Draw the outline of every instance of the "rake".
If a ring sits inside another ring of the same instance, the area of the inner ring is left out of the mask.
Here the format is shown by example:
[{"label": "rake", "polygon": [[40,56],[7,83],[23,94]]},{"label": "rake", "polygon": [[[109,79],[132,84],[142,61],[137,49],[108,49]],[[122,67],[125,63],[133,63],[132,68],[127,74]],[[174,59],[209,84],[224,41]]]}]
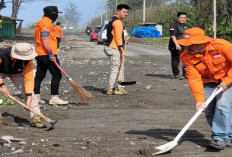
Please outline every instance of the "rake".
[{"label": "rake", "polygon": [[92,94],[85,90],[83,87],[73,80],[72,80],[71,76],[70,76],[60,67],[56,61],[54,61],[55,64],[59,69],[66,77],[69,80],[72,87],[73,88],[76,95],[81,102],[81,103],[86,104],[93,98]]},{"label": "rake", "polygon": [[31,108],[30,108],[25,104],[20,101],[14,97],[10,95],[9,94],[9,98],[17,103],[21,105],[25,108],[37,115],[44,119],[45,121],[49,123],[49,126],[47,123],[46,126],[48,127],[47,131],[49,131],[53,129],[54,129],[54,125],[57,123],[57,119],[56,121],[52,120],[41,113],[36,112],[36,111]]},{"label": "rake", "polygon": [[178,142],[180,139],[188,129],[194,122],[199,116],[203,111],[205,107],[207,107],[211,101],[215,98],[215,96],[221,92],[223,88],[221,86],[220,88],[216,88],[211,95],[207,100],[205,103],[205,105],[195,113],[195,114],[184,127],[175,138],[173,141],[167,143],[160,146],[154,147],[159,150],[161,150],[157,152],[152,154],[153,155],[157,155],[165,153],[171,150],[178,145]]}]

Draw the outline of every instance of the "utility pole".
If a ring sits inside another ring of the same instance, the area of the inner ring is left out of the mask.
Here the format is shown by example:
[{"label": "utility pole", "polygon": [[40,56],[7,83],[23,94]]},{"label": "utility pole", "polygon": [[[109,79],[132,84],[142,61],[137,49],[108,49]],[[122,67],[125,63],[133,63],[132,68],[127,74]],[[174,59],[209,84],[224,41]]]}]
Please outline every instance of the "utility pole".
[{"label": "utility pole", "polygon": [[108,6],[107,7],[108,3],[107,1],[102,1],[101,4],[102,4],[102,8],[104,8],[105,12],[105,20],[107,20],[108,16],[107,18]]},{"label": "utility pole", "polygon": [[145,12],[146,8],[146,0],[143,0],[143,23],[145,23],[146,19],[145,21],[146,15],[145,14],[146,10]]},{"label": "utility pole", "polygon": [[118,0],[116,0],[116,12],[117,10]]},{"label": "utility pole", "polygon": [[102,3],[104,2],[100,3],[100,8],[101,12],[100,17],[101,15],[101,26],[103,22],[103,13],[104,3]]},{"label": "utility pole", "polygon": [[213,26],[213,34],[214,32],[213,37],[216,38],[216,0],[213,0],[213,11],[214,15]]},{"label": "utility pole", "polygon": [[105,20],[109,19],[108,18],[107,14],[108,10],[108,1],[105,1]]}]

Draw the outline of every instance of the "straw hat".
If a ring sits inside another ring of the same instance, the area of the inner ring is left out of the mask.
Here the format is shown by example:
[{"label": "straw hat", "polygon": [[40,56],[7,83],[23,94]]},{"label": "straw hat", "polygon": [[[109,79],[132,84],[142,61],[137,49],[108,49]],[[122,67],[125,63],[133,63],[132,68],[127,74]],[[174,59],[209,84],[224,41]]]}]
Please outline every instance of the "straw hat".
[{"label": "straw hat", "polygon": [[28,43],[19,43],[15,44],[12,48],[12,49],[11,53],[13,58],[21,60],[30,60],[37,56],[38,55],[35,51],[35,47]]},{"label": "straw hat", "polygon": [[212,37],[205,36],[205,35],[204,31],[200,28],[196,27],[192,28],[191,28],[184,31],[184,35],[183,39],[177,40],[177,42],[181,45],[185,46],[189,46],[195,44],[203,44],[208,42],[214,39],[210,38]]}]

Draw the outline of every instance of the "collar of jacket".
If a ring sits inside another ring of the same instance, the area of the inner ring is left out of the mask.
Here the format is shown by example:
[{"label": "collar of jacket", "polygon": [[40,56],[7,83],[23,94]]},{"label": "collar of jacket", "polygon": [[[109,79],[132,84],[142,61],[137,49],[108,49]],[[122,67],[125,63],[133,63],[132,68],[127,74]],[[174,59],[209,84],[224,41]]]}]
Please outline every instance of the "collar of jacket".
[{"label": "collar of jacket", "polygon": [[50,21],[52,24],[52,20],[49,18],[45,16],[43,16],[42,19],[46,19]]},{"label": "collar of jacket", "polygon": [[115,14],[114,16],[120,19],[121,20],[122,20],[119,15]]}]

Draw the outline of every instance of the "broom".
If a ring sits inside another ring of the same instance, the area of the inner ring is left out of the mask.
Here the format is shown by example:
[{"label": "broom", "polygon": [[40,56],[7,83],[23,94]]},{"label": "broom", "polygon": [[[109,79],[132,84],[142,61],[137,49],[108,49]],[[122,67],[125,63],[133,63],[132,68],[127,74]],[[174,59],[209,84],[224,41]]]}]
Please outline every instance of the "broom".
[{"label": "broom", "polygon": [[[123,85],[121,86],[129,85],[140,84],[140,82],[134,81],[122,81],[122,78],[124,66],[125,58],[122,58],[120,67],[119,71],[118,84]],[[128,41],[125,42],[124,51],[126,51]]]},{"label": "broom", "polygon": [[71,76],[70,76],[63,70],[62,69],[55,60],[54,62],[55,64],[59,69],[66,77],[69,80],[72,87],[73,88],[76,95],[81,102],[81,103],[86,104],[93,98],[92,94],[87,91],[80,85],[73,80],[72,80]]}]

